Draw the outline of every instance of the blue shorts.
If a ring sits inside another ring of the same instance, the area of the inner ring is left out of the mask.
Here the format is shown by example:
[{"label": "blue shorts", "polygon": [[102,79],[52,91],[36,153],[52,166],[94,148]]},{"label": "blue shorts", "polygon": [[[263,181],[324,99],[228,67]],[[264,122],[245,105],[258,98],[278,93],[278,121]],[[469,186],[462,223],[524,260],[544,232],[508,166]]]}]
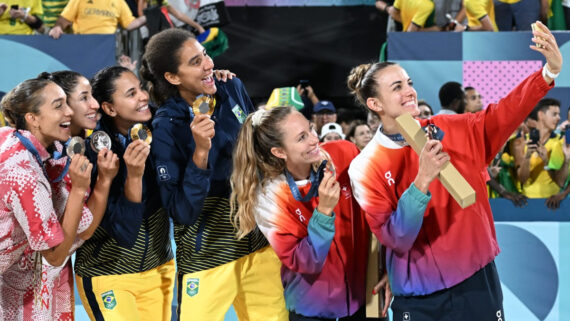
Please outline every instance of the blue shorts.
[{"label": "blue shorts", "polygon": [[503,296],[500,282],[494,261],[493,261],[464,281],[450,288],[423,296],[395,296],[391,306],[393,313],[393,321],[504,321]]}]

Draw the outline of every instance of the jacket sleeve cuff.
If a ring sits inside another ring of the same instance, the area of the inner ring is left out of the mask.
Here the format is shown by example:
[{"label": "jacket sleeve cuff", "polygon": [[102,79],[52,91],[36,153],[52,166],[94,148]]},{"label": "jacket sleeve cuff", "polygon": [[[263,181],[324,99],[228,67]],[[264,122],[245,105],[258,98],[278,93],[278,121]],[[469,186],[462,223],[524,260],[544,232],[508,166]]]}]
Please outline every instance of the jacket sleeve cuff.
[{"label": "jacket sleeve cuff", "polygon": [[427,204],[431,199],[431,194],[428,189],[427,195],[425,194],[421,191],[412,183],[405,193],[407,193],[409,197],[418,202],[419,204],[427,206]]}]

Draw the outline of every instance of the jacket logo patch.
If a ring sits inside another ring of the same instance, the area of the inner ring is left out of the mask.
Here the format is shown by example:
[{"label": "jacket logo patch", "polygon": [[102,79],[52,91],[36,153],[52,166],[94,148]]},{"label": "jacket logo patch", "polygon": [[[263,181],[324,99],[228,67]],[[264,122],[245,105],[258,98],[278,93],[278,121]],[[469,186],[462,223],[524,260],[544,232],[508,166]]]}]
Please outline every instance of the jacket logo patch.
[{"label": "jacket logo patch", "polygon": [[302,222],[306,221],[306,219],[303,215],[300,209],[298,207],[295,211],[296,215],[297,215],[300,222]]},{"label": "jacket logo patch", "polygon": [[169,174],[166,166],[164,165],[158,165],[157,168],[158,177],[160,181],[165,181],[170,180],[171,176]]},{"label": "jacket logo patch", "polygon": [[199,288],[199,279],[197,278],[191,278],[187,280],[186,291],[189,296],[192,297],[198,294]]},{"label": "jacket logo patch", "polygon": [[392,177],[391,171],[389,171],[385,173],[385,177],[387,181],[389,186],[392,186],[392,184],[395,184],[395,180]]},{"label": "jacket logo patch", "polygon": [[242,125],[246,118],[246,114],[238,104],[236,104],[232,109],[232,111],[240,123]]},{"label": "jacket logo patch", "polygon": [[105,308],[109,310],[112,310],[117,304],[113,291],[112,290],[106,292],[101,295],[102,296],[102,300]]}]

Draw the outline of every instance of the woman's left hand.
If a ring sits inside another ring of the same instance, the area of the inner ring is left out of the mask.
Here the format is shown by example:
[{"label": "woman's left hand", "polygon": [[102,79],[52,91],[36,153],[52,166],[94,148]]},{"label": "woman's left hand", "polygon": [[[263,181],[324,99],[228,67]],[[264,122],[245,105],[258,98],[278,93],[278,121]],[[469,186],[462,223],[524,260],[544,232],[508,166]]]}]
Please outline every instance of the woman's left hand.
[{"label": "woman's left hand", "polygon": [[228,70],[213,70],[214,74],[217,80],[220,81],[226,82],[228,80],[226,79],[231,79],[236,76],[236,74]]},{"label": "woman's left hand", "polygon": [[[562,67],[563,59],[555,38],[549,29],[541,22],[537,20],[536,25],[538,26],[538,30],[533,30],[533,36],[532,40],[536,45],[531,45],[531,49],[540,52],[546,59],[548,65],[547,67],[549,71],[555,74],[559,73]],[[536,46],[541,45],[540,47]]]},{"label": "woman's left hand", "polygon": [[374,294],[376,294],[380,292],[380,291],[384,291],[384,300],[383,304],[382,317],[386,317],[393,295],[390,285],[388,275],[386,270],[384,270],[384,272],[378,284],[374,286]]}]

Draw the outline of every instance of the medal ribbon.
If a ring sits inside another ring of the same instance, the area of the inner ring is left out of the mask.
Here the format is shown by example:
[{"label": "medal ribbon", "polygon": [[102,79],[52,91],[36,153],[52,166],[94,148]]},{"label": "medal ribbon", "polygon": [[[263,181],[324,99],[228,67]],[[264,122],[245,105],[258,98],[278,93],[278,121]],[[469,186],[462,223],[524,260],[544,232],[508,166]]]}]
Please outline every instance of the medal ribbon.
[{"label": "medal ribbon", "polygon": [[[35,157],[38,163],[41,167],[44,173],[45,177],[49,179],[44,163],[41,158],[38,151],[30,140],[22,135],[19,131],[15,131],[15,135],[29,152]],[[60,182],[67,173],[69,169],[70,161],[69,156],[66,161],[66,164],[63,170],[58,177],[50,182]],[[53,158],[57,160],[65,156],[63,153],[55,152]],[[66,144],[70,141],[68,140]],[[65,152],[65,147],[64,150]]]},{"label": "medal ribbon", "polygon": [[328,160],[323,160],[316,172],[311,168],[310,178],[311,186],[307,194],[303,197],[300,192],[298,187],[289,171],[285,169],[286,179],[292,194],[295,200],[302,202],[308,202],[314,197],[318,196],[318,187],[321,181],[322,181],[324,168],[325,168]]}]

